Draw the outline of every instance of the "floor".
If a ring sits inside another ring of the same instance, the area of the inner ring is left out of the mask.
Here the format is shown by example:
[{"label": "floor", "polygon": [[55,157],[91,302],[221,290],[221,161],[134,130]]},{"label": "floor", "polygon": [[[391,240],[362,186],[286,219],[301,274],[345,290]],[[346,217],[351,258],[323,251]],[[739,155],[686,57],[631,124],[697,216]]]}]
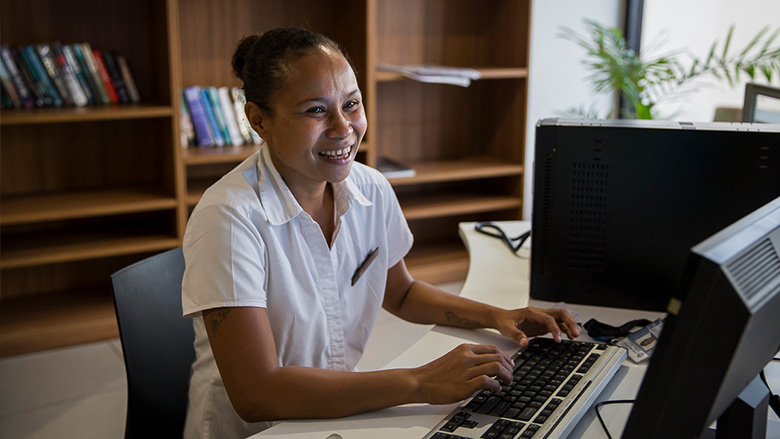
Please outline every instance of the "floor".
[{"label": "floor", "polygon": [[[118,339],[0,359],[0,439],[49,439],[54,437],[68,439],[123,439],[126,407],[126,379],[120,343]],[[367,347],[365,359],[358,366],[364,370],[378,368],[401,353],[407,347],[394,342],[400,330],[406,333],[406,340],[420,338],[429,327],[408,324],[384,312],[378,319],[375,330]],[[443,290],[455,293],[460,291],[463,282],[440,285]]]}]

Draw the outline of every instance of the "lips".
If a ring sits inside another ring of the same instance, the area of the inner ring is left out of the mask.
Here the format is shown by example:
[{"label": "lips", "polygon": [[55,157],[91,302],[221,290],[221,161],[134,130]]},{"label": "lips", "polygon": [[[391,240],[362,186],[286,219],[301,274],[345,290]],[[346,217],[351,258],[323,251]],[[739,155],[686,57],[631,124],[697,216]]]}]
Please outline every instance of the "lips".
[{"label": "lips", "polygon": [[319,152],[318,155],[322,156],[328,159],[337,160],[344,160],[350,157],[352,151],[352,147],[351,145],[340,149],[336,149],[332,150]]}]

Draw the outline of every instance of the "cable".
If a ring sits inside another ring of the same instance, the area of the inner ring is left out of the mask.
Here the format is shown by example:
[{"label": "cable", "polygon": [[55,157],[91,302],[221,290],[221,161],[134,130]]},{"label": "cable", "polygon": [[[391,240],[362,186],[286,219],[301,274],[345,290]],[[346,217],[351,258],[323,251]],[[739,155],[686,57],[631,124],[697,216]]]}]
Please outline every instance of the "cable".
[{"label": "cable", "polygon": [[607,427],[605,422],[602,417],[599,409],[604,405],[617,404],[633,404],[636,400],[613,400],[609,401],[602,401],[595,404],[595,409],[597,417],[608,438],[609,439],[613,439]]}]

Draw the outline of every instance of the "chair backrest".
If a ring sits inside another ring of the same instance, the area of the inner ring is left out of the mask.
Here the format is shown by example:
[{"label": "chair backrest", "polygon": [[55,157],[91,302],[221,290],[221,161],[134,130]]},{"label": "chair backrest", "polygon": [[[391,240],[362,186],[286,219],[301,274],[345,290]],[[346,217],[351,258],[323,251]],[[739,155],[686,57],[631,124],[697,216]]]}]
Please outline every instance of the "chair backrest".
[{"label": "chair backrest", "polygon": [[181,295],[181,284],[185,266],[182,249],[178,248],[148,258],[114,273],[111,277],[115,306],[128,381],[128,402],[125,438],[172,437],[182,437],[185,419],[191,366],[195,356],[194,347],[194,332],[191,320],[182,316]]}]

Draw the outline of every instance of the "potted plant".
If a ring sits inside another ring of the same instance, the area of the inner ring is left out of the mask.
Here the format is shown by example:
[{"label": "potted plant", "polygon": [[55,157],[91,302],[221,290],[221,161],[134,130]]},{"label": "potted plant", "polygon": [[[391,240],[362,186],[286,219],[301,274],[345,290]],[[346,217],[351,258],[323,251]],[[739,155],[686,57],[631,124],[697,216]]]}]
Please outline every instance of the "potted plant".
[{"label": "potted plant", "polygon": [[[649,59],[643,59],[641,54],[627,48],[625,39],[620,29],[606,27],[592,20],[584,20],[586,31],[584,35],[568,27],[562,27],[559,36],[574,42],[586,50],[587,56],[583,62],[591,73],[589,77],[593,84],[594,91],[598,93],[621,92],[628,104],[628,109],[624,109],[621,116],[634,119],[650,119],[659,117],[654,105],[672,96],[692,92],[702,79],[709,77],[727,81],[733,87],[744,75],[752,79],[763,76],[770,83],[774,80],[780,81],[780,46],[772,46],[780,33],[780,28],[769,34],[770,28],[765,26],[742,50],[731,51],[731,42],[735,27],[731,26],[722,45],[717,41],[713,42],[706,58],[699,58],[687,51],[680,49]],[[580,108],[569,110],[569,114],[594,118],[594,112]]]}]

